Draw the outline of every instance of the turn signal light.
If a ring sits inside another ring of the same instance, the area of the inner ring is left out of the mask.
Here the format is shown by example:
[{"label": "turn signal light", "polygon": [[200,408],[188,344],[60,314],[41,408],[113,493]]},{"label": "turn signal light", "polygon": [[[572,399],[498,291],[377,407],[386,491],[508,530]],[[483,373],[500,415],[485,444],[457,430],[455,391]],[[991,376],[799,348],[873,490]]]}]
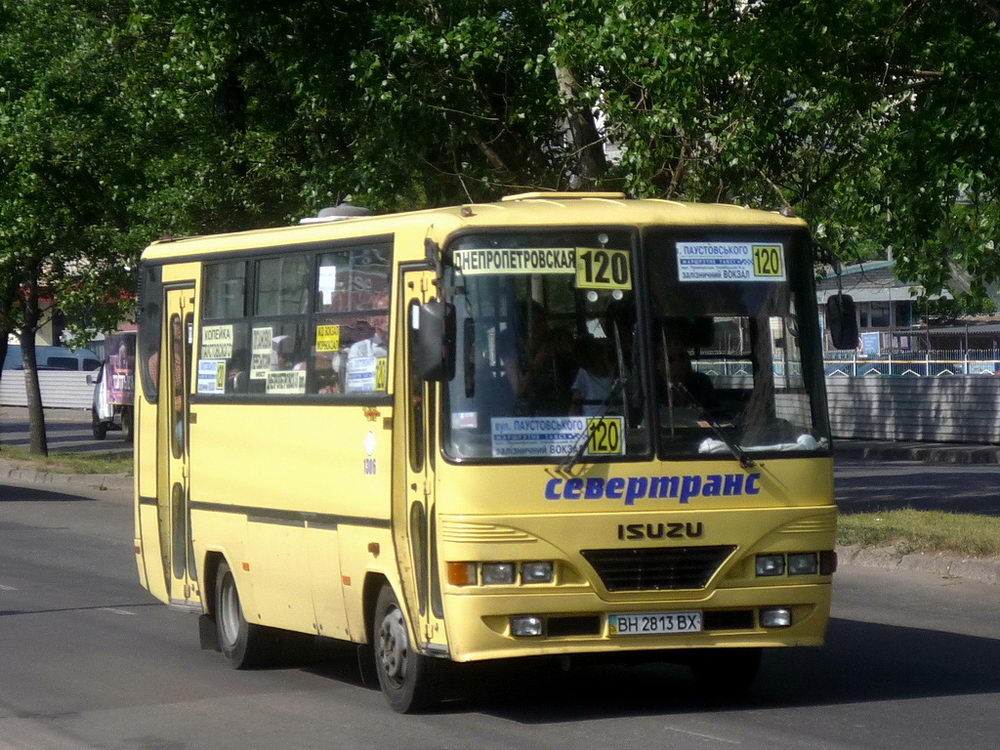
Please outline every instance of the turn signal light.
[{"label": "turn signal light", "polygon": [[820,575],[832,575],[837,571],[838,563],[838,558],[835,550],[827,550],[819,553],[819,557],[820,561],[819,568]]},{"label": "turn signal light", "polygon": [[447,567],[448,581],[450,585],[459,586],[475,585],[477,582],[477,567],[475,563],[469,562],[448,562]]}]

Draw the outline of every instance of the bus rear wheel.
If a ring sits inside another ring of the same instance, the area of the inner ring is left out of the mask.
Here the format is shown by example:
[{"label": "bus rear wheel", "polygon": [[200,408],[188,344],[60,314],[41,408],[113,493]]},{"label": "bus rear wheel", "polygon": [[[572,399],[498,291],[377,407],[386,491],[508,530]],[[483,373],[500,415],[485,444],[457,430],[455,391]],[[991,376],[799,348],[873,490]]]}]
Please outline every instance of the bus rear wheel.
[{"label": "bus rear wheel", "polygon": [[263,665],[269,662],[275,651],[275,640],[267,628],[246,622],[239,595],[232,572],[227,563],[223,560],[219,565],[216,576],[215,605],[215,613],[219,649],[233,668],[246,669]]},{"label": "bus rear wheel", "polygon": [[398,601],[390,587],[386,585],[380,591],[376,605],[373,627],[373,642],[376,671],[382,692],[392,709],[400,713],[411,713],[421,710],[435,701],[436,694],[433,688],[434,674],[434,661],[416,651],[410,641],[406,622]]}]

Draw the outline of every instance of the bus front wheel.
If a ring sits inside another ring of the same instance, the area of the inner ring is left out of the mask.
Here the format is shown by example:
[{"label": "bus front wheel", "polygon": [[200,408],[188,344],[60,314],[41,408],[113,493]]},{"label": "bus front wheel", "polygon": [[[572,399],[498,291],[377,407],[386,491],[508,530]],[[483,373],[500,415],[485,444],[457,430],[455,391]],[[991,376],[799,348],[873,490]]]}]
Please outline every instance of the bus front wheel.
[{"label": "bus front wheel", "polygon": [[244,669],[260,666],[268,662],[274,651],[274,640],[267,628],[246,622],[234,577],[228,564],[224,561],[219,564],[216,576],[215,605],[215,612],[219,649],[233,668]]},{"label": "bus front wheel", "polygon": [[410,641],[406,621],[396,598],[389,586],[384,586],[381,590],[376,604],[373,631],[375,666],[381,689],[392,709],[400,713],[409,713],[418,711],[434,701],[433,681],[434,661],[416,651]]}]

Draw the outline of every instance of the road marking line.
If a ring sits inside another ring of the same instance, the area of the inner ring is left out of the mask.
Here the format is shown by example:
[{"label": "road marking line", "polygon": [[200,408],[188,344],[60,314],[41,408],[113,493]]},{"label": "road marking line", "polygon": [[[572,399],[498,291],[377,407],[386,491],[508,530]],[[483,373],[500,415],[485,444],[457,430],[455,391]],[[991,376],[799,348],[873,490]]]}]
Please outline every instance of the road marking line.
[{"label": "road marking line", "polygon": [[7,591],[18,591],[19,589],[15,587],[6,585],[0,584],[0,590]]},{"label": "road marking line", "polygon": [[126,610],[115,608],[110,607],[106,607],[102,609],[101,607],[102,611],[107,611],[116,614],[128,616],[135,616],[137,613]]},{"label": "road marking line", "polygon": [[687,735],[722,743],[739,745],[743,743],[741,741],[702,733],[688,730],[681,729],[676,727],[668,727],[668,730]]}]

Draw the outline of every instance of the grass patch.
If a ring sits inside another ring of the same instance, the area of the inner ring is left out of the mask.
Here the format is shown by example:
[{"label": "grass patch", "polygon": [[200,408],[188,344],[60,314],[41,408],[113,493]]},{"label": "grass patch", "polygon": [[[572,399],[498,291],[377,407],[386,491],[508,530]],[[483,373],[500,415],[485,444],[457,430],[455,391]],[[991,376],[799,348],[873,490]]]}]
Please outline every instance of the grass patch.
[{"label": "grass patch", "polygon": [[962,556],[981,557],[1000,557],[1000,518],[981,515],[909,510],[841,515],[838,520],[838,543],[865,547],[894,546],[902,554],[913,552],[951,552]]},{"label": "grass patch", "polygon": [[133,474],[133,457],[131,451],[127,451],[86,455],[87,454],[52,453],[46,458],[31,455],[26,447],[18,446],[4,446],[0,450],[0,458],[24,463],[35,469],[62,473],[83,474]]}]

